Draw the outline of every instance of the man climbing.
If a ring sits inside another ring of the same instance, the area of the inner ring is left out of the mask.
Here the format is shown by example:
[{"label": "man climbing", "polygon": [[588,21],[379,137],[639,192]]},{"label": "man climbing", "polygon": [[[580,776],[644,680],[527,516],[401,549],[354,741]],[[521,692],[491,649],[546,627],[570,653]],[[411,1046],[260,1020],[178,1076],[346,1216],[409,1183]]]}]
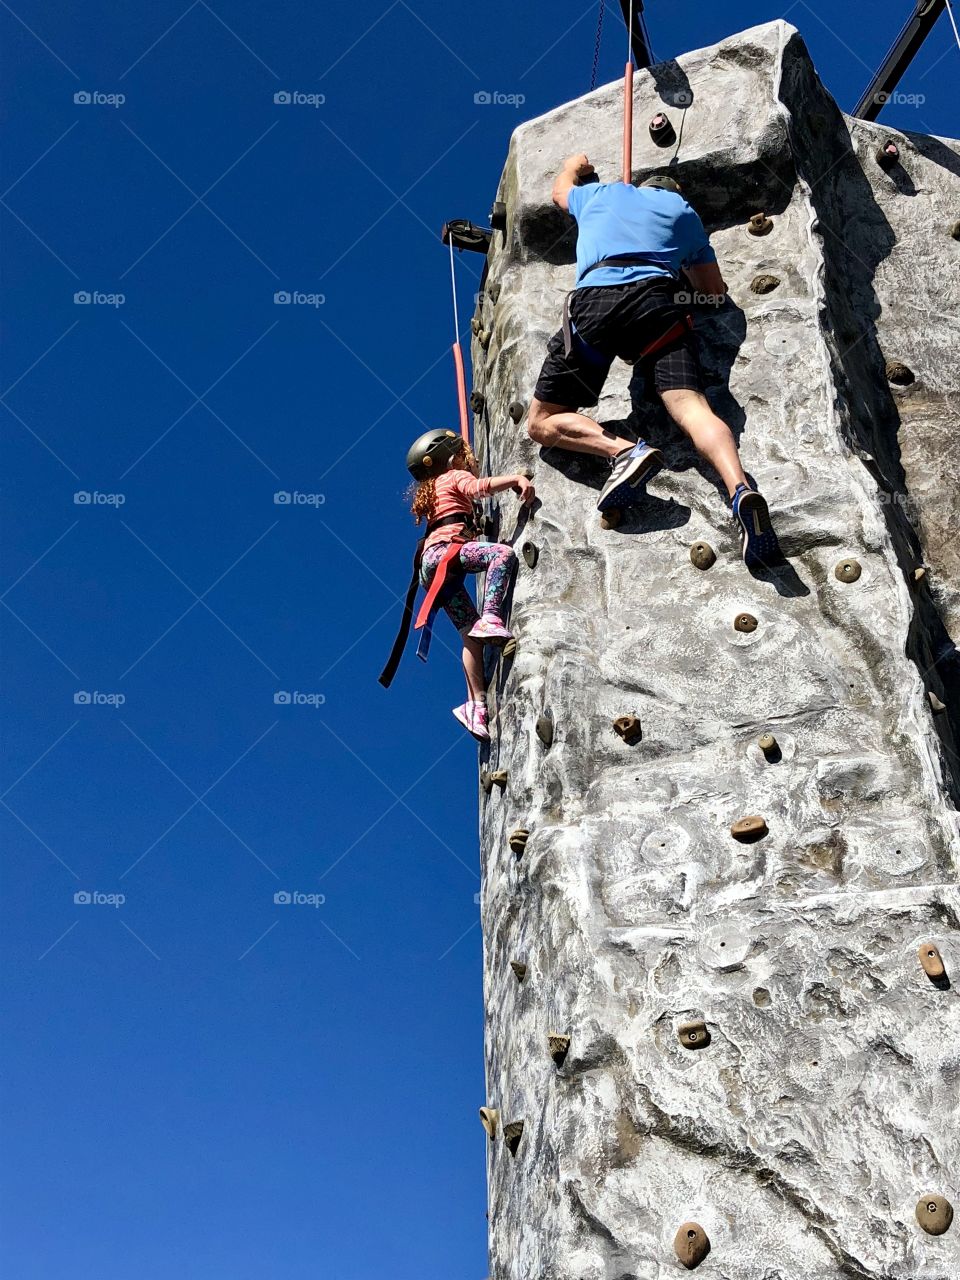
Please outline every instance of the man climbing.
[{"label": "man climbing", "polygon": [[749,568],[776,560],[780,553],[766,503],[744,474],[731,428],[714,413],[704,394],[697,341],[677,296],[681,270],[695,293],[725,298],[728,292],[701,219],[682,197],[679,184],[669,177],[652,177],[639,188],[621,182],[601,184],[586,154],[568,157],[554,183],[552,201],[575,218],[578,225],[576,287],[565,304],[563,329],[551,339],[528,415],[528,434],[540,444],[609,458],[612,470],[597,502],[600,512],[629,502],[666,463],[662,453],[641,440],[634,444],[576,410],[596,405],[615,357],[638,363],[672,418],[721,477],[742,530],[742,558]]}]

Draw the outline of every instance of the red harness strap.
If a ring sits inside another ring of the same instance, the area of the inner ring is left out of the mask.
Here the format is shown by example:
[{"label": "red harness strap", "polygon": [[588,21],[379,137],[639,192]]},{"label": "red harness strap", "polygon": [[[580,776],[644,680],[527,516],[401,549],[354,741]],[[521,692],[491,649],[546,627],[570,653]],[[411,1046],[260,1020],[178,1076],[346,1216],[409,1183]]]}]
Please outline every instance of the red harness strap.
[{"label": "red harness strap", "polygon": [[689,314],[676,323],[665,333],[642,350],[632,363],[637,363],[650,357],[663,348],[673,343],[694,327],[693,318]]},{"label": "red harness strap", "polygon": [[413,629],[420,629],[427,625],[437,607],[440,594],[442,592],[450,565],[459,555],[460,547],[469,540],[464,536],[456,534],[445,548],[416,619]]}]

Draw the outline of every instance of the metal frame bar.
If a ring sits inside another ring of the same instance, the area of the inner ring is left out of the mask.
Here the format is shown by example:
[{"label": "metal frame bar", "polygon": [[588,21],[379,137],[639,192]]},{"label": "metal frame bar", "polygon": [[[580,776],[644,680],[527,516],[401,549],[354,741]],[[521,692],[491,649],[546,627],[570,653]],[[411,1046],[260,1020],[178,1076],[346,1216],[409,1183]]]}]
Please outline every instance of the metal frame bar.
[{"label": "metal frame bar", "polygon": [[946,0],[917,0],[914,13],[904,27],[880,68],[869,84],[852,114],[857,118],[873,121],[877,118],[888,98],[895,90],[946,7]]},{"label": "metal frame bar", "polygon": [[[631,49],[638,69],[650,67],[653,63],[652,53],[648,45],[643,25],[642,18],[644,7],[643,0],[633,0],[633,28],[630,34]],[[624,26],[628,25],[630,20],[630,0],[620,0],[620,5],[623,16]],[[945,0],[938,0],[939,3],[945,3]]]}]

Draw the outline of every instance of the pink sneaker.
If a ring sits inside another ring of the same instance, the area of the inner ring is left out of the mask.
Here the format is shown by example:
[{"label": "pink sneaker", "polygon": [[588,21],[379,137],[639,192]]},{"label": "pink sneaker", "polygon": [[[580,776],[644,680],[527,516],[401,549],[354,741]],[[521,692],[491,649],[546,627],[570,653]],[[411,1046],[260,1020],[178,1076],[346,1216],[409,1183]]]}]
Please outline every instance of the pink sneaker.
[{"label": "pink sneaker", "polygon": [[452,713],[455,717],[472,736],[479,741],[487,741],[491,738],[488,729],[488,715],[486,705],[478,702],[467,702],[461,706],[454,708]]},{"label": "pink sneaker", "polygon": [[471,638],[475,638],[489,644],[502,645],[514,637],[500,618],[492,614],[482,616],[468,633]]}]

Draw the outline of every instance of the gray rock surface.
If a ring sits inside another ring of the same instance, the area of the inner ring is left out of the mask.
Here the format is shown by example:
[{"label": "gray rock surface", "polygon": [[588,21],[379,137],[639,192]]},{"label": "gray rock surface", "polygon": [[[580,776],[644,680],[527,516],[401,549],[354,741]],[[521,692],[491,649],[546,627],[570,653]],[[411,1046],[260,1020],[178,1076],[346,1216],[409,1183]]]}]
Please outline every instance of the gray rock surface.
[{"label": "gray rock surface", "polygon": [[[476,440],[491,472],[532,465],[543,505],[518,535],[540,548],[535,568],[521,566],[512,614],[520,646],[494,673],[495,738],[480,767],[509,770],[508,787],[480,793],[484,894],[487,1103],[502,1121],[488,1154],[491,1280],[650,1280],[685,1273],[673,1250],[679,1225],[699,1222],[713,1246],[697,1274],[739,1280],[860,1276],[878,1280],[953,1280],[960,1272],[960,1228],[936,1238],[921,1231],[914,1210],[924,1192],[960,1203],[960,1008],[955,987],[934,986],[917,961],[920,942],[934,941],[959,982],[957,683],[948,648],[960,613],[956,472],[958,244],[944,228],[960,217],[958,144],[904,136],[901,170],[886,175],[873,158],[888,130],[844,119],[819,82],[799,35],[781,21],[637,75],[635,178],[666,167],[645,123],[662,108],[682,130],[678,172],[709,228],[736,305],[697,321],[712,400],[739,435],[746,465],[769,497],[791,568],[759,580],[745,572],[724,498],[685,442],[616,366],[596,415],[656,440],[672,465],[616,532],[601,530],[594,505],[602,471],[587,459],[540,451],[507,416],[509,402],[528,399],[573,272],[571,223],[549,205],[551,179],[567,153],[586,149],[604,178],[616,176],[620,144],[618,86],[609,86],[516,130],[501,184],[509,228],[495,239],[479,312],[490,346],[474,345],[475,386],[487,397]],[[754,844],[733,840],[729,825],[750,814],[764,815],[770,834]],[[704,1020],[711,1042],[695,1052],[679,1042],[679,1025]],[[630,747],[611,728],[624,713],[641,717],[643,740]],[[902,390],[886,382],[885,361],[909,364],[917,381]],[[717,549],[718,563],[700,572],[688,554],[697,539]],[[775,219],[771,236],[754,238],[744,225],[760,209]],[[854,556],[864,568],[858,582],[839,582],[834,566]],[[773,763],[757,745],[763,732],[775,733],[782,757]],[[561,1067],[550,1057],[550,1034],[572,1038]],[[502,1127],[525,1122],[515,1157],[506,1148]],[[783,282],[762,296],[748,287],[763,272]],[[516,532],[513,500],[501,507],[502,536]],[[507,845],[516,827],[531,833],[519,858]],[[542,713],[555,722],[549,748],[535,732]],[[744,610],[760,621],[749,635],[732,626]],[[912,570],[924,561],[930,574],[918,588]],[[948,705],[933,716],[929,691]]]}]

